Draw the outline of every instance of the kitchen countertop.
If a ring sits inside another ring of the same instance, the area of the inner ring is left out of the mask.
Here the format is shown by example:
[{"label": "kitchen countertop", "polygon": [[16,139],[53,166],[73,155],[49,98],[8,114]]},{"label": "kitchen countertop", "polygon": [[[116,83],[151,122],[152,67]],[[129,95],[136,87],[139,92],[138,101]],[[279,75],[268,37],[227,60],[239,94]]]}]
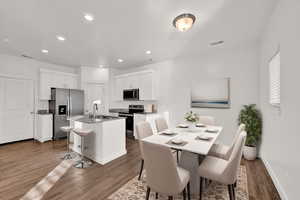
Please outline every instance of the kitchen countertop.
[{"label": "kitchen countertop", "polygon": [[140,112],[138,113],[133,113],[136,114],[146,115],[149,114],[157,114],[157,112]]},{"label": "kitchen countertop", "polygon": [[[129,113],[129,109],[115,108],[111,109],[109,109],[109,112],[114,113]],[[140,112],[138,113],[133,113],[136,114],[157,114],[157,112]]]},{"label": "kitchen countertop", "polygon": [[98,119],[96,116],[96,119],[93,119],[88,116],[83,116],[85,117],[82,117],[78,119],[74,120],[75,121],[84,123],[93,124],[97,123],[101,123],[109,121],[117,120],[121,119],[125,119],[122,117],[106,116],[98,116]]},{"label": "kitchen countertop", "polygon": [[36,113],[39,115],[54,115],[51,113]]},{"label": "kitchen countertop", "polygon": [[36,114],[41,115],[51,115],[53,114],[48,112],[50,111],[46,110],[38,110]]}]

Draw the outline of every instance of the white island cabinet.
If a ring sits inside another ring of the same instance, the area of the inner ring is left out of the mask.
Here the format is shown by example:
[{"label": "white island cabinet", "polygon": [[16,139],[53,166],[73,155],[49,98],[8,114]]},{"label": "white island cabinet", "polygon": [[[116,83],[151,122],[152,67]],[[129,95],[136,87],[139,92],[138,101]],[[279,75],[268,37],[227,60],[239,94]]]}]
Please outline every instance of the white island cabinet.
[{"label": "white island cabinet", "polygon": [[92,120],[87,117],[83,117],[74,121],[74,128],[90,129],[94,131],[88,135],[84,137],[84,150],[85,151],[81,152],[81,137],[74,133],[74,140],[73,151],[83,155],[88,158],[98,163],[103,165],[127,153],[126,148],[126,137],[125,120],[124,118],[104,119],[96,121]]}]

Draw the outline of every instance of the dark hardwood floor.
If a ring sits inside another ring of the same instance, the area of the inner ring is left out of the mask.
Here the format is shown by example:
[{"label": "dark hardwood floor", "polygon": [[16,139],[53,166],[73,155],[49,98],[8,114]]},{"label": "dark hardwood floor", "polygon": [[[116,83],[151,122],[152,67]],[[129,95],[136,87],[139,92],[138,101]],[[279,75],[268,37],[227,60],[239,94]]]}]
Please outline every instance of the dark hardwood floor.
[{"label": "dark hardwood floor", "polygon": [[[60,158],[66,149],[64,141],[49,142],[42,144],[32,141],[26,141],[17,143],[5,145],[0,145],[0,200],[14,200],[20,198],[61,162]],[[128,154],[104,166],[95,164],[90,168],[82,170],[71,167],[63,176],[46,194],[43,199],[60,200],[72,200],[77,199],[94,200],[106,199],[111,194],[128,181],[138,174],[140,158],[138,144],[136,141],[128,140],[127,145]],[[248,186],[250,196],[250,200],[276,200],[280,198],[261,160],[253,161],[242,161],[242,165],[247,166]]]}]

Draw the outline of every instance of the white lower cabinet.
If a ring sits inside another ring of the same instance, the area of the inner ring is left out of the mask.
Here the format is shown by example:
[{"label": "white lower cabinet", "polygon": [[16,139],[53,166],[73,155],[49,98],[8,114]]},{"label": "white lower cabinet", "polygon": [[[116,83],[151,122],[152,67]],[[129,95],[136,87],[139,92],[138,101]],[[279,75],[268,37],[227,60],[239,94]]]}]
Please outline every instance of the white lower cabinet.
[{"label": "white lower cabinet", "polygon": [[37,118],[37,132],[35,135],[35,139],[41,142],[43,142],[47,141],[52,140],[53,134],[53,118],[52,114],[39,114]]}]

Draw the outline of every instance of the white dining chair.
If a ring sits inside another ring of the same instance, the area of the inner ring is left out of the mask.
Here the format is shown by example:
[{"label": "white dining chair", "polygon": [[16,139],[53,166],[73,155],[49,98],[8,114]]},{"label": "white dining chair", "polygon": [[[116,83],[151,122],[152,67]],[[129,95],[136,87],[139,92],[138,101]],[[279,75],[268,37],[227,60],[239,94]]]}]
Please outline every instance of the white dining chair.
[{"label": "white dining chair", "polygon": [[[166,130],[169,128],[168,125],[167,120],[166,122],[165,118],[160,117],[156,119],[155,120],[156,128],[158,133]],[[171,152],[176,154],[176,158],[177,162],[179,162],[181,153],[181,151],[177,150],[171,150],[173,151]]]},{"label": "white dining chair", "polygon": [[174,196],[182,193],[184,200],[186,199],[186,192],[188,195],[188,200],[190,200],[190,186],[189,182],[190,178],[190,172],[178,166],[172,155],[171,149],[165,146],[146,142],[141,142],[143,143],[142,148],[143,148],[145,164],[146,174],[147,191],[146,196],[146,200],[148,200],[150,195],[151,190],[159,194],[167,195],[169,198],[169,200],[172,200]]},{"label": "white dining chair", "polygon": [[167,122],[164,118],[160,117],[156,119],[155,118],[155,123],[157,131],[157,132],[161,132],[168,129],[169,128]]},{"label": "white dining chair", "polygon": [[201,200],[202,198],[202,190],[203,180],[207,179],[210,180],[219,182],[228,186],[228,189],[230,200],[235,200],[235,189],[234,184],[236,183],[242,155],[243,148],[245,144],[246,136],[248,134],[244,131],[239,134],[236,144],[235,144],[231,154],[229,160],[226,160],[219,158],[211,156],[207,156],[200,165],[198,169],[198,173],[200,177],[199,198]]},{"label": "white dining chair", "polygon": [[153,135],[153,131],[149,122],[140,122],[140,123],[136,125],[137,134],[137,138],[139,141],[140,150],[141,154],[141,163],[139,175],[138,180],[142,179],[141,178],[144,165],[144,155],[143,151],[142,144],[141,140],[152,135]]},{"label": "white dining chair", "polygon": [[232,141],[231,145],[229,146],[222,144],[217,143],[213,145],[208,154],[209,156],[213,156],[218,157],[223,159],[228,160],[231,154],[233,148],[239,136],[242,131],[245,131],[245,124],[240,124],[236,132],[234,139]]},{"label": "white dining chair", "polygon": [[215,120],[215,118],[211,116],[199,116],[199,123],[200,123],[211,126],[216,125]]}]

